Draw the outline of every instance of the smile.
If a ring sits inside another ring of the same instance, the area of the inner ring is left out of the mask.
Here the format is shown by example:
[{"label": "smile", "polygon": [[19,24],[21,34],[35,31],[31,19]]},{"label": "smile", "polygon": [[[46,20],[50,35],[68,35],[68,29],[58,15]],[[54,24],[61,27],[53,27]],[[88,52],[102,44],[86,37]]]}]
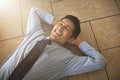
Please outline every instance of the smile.
[{"label": "smile", "polygon": [[57,30],[55,30],[55,32],[58,36],[62,36],[62,33]]}]

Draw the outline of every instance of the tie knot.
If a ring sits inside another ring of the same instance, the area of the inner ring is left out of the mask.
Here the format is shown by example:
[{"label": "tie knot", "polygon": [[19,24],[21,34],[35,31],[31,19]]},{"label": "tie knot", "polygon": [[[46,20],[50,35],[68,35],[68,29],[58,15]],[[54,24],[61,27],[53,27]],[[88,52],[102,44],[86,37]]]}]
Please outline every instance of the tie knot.
[{"label": "tie knot", "polygon": [[37,42],[35,46],[36,47],[40,50],[43,50],[46,46],[47,44],[51,45],[51,40],[49,39],[44,39],[42,40]]},{"label": "tie knot", "polygon": [[48,39],[41,40],[45,43],[51,45],[51,40],[49,39]]}]

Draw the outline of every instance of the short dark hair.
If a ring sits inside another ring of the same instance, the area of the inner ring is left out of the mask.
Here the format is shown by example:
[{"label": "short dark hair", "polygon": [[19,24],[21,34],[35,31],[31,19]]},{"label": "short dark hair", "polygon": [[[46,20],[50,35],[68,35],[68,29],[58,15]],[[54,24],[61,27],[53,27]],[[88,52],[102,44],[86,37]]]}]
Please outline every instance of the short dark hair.
[{"label": "short dark hair", "polygon": [[75,27],[75,28],[71,37],[77,38],[81,31],[80,26],[80,20],[76,17],[72,15],[67,15],[60,20],[62,20],[66,18],[70,20],[72,23],[73,21],[73,23]]}]

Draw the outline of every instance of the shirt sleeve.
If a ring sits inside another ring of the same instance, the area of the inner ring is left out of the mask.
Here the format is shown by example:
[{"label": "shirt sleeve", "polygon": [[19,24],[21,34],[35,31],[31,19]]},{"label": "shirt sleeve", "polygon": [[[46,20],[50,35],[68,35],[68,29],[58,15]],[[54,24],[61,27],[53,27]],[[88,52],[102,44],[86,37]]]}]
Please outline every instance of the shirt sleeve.
[{"label": "shirt sleeve", "polygon": [[54,16],[43,10],[39,8],[33,7],[32,7],[29,13],[28,17],[27,28],[26,35],[39,30],[42,34],[43,32],[41,25],[42,27],[41,22],[42,21],[48,24],[48,25],[52,25],[51,24],[54,18]]},{"label": "shirt sleeve", "polygon": [[79,56],[75,55],[71,57],[71,60],[70,58],[67,62],[66,60],[65,67],[65,69],[66,73],[65,71],[66,76],[78,74],[84,73],[92,71],[96,71],[96,70],[104,68],[105,65],[107,61],[106,60],[99,52],[94,49],[96,48],[94,48],[86,42],[85,41],[83,42],[78,46],[81,51],[85,53],[84,54],[87,56]]}]

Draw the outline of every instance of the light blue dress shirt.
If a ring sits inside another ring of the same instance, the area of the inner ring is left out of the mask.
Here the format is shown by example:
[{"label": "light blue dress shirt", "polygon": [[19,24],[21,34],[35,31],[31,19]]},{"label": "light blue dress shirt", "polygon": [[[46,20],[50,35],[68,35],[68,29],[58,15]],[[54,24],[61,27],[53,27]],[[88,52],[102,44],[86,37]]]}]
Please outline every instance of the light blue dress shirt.
[{"label": "light blue dress shirt", "polygon": [[[104,68],[106,61],[104,57],[97,51],[85,41],[84,41],[77,47],[87,56],[79,56],[75,55],[70,51],[67,49],[62,47],[58,44],[54,42],[52,42],[52,45],[47,45],[39,58],[30,70],[23,80],[57,80],[65,76],[73,75],[93,71]],[[0,80],[6,80],[18,64],[26,57],[29,52],[33,47],[36,43],[36,42],[49,37],[47,37],[45,33],[41,27],[41,21],[43,21],[48,24],[51,25],[52,22],[54,18],[52,15],[38,8],[34,7],[30,10],[30,13],[28,19],[27,30],[26,35],[24,39],[20,45],[16,49],[1,66],[0,69]]]}]

